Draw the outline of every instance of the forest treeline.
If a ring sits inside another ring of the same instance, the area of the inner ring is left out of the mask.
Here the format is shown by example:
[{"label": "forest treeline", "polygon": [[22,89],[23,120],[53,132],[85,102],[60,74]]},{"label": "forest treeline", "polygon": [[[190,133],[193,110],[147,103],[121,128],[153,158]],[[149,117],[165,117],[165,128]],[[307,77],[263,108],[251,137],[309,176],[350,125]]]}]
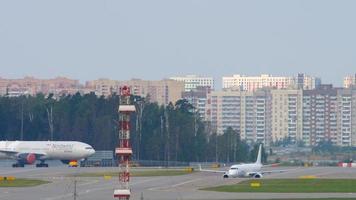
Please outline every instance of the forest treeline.
[{"label": "forest treeline", "polygon": [[[118,123],[119,115],[117,111],[119,104],[119,96],[115,95],[106,98],[97,96],[93,93],[83,95],[79,94],[63,96],[55,100],[52,95],[46,96],[39,94],[35,96],[5,97],[0,97],[0,140],[73,140],[85,142],[92,145],[97,150],[114,150],[118,142]],[[132,131],[131,136],[132,147],[134,151],[134,159],[170,161],[194,161],[203,162],[207,161],[230,162],[239,162],[254,161],[257,153],[257,144],[252,148],[241,139],[238,132],[230,128],[222,135],[217,136],[214,132],[210,130],[209,125],[202,121],[194,111],[193,106],[183,99],[165,106],[161,106],[137,96],[131,96],[138,111],[131,116]]]}]

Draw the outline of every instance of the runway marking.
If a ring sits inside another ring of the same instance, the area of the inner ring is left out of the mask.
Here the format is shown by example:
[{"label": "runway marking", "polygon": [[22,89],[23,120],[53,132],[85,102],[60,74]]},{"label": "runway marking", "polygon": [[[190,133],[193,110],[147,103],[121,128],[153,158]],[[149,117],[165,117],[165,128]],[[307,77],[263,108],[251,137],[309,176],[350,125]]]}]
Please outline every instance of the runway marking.
[{"label": "runway marking", "polygon": [[12,171],[6,170],[5,173],[1,172],[0,173],[1,175],[6,174],[13,174],[24,173],[32,171],[35,171],[39,169],[22,169],[20,170],[16,170]]},{"label": "runway marking", "polygon": [[[78,194],[78,196],[84,195],[97,191],[109,189],[113,189],[114,190],[115,185],[111,184],[109,184],[103,187],[90,189],[87,189],[83,191],[79,191]],[[68,197],[72,197],[74,195],[72,194],[63,194],[65,195],[61,195],[50,197],[44,198],[44,200],[53,200],[68,199]],[[149,179],[147,180],[145,180],[131,184],[131,186],[134,185],[140,184],[152,181],[156,181],[155,180]],[[93,183],[94,182],[90,182],[90,184],[85,184],[88,185],[89,185]],[[79,185],[81,186],[85,185],[83,184]],[[97,182],[99,182],[98,179]]]},{"label": "runway marking", "polygon": [[203,178],[198,178],[196,179],[195,179],[188,181],[183,182],[173,185],[167,187],[167,186],[150,188],[147,190],[154,191],[168,191],[173,188],[174,188],[190,183],[198,181],[202,179]]},{"label": "runway marking", "polygon": [[94,184],[99,182],[99,180],[92,180],[94,181],[89,181],[85,183],[79,184],[77,185],[80,186],[84,186]]}]

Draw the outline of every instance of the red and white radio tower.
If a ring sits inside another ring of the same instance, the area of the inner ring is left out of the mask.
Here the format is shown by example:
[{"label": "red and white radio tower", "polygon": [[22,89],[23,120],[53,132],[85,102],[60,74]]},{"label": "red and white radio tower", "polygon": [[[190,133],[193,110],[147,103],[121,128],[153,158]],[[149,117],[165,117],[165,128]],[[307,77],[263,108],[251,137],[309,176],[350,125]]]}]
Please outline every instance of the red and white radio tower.
[{"label": "red and white radio tower", "polygon": [[115,152],[119,160],[119,181],[120,187],[114,191],[114,197],[120,200],[129,200],[131,193],[129,186],[130,177],[129,162],[131,158],[133,152],[130,143],[130,114],[135,112],[135,106],[131,105],[130,98],[130,88],[126,86],[120,87],[120,94],[119,117],[119,145],[116,149]]}]

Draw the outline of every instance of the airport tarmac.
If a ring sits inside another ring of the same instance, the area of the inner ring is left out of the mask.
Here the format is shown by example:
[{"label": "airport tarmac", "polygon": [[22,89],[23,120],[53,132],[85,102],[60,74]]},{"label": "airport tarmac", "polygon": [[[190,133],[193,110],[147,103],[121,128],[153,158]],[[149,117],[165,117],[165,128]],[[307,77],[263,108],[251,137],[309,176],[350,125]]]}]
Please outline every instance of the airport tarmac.
[{"label": "airport tarmac", "polygon": [[[246,179],[223,179],[221,174],[202,172],[197,172],[189,175],[162,177],[135,177],[131,179],[132,199],[159,200],[200,200],[207,199],[211,200],[244,199],[272,199],[282,198],[286,199],[295,198],[329,198],[333,197],[350,198],[356,198],[356,194],[352,193],[312,193],[305,194],[295,193],[291,194],[271,193],[227,193],[204,191],[198,190],[201,188],[229,184],[233,184]],[[47,180],[51,181],[52,183],[34,187],[24,188],[0,188],[0,200],[64,200],[73,199],[74,185],[74,177],[68,177],[69,174],[91,172],[99,172],[106,171],[110,172],[118,170],[118,168],[75,168],[61,167],[39,168],[28,167],[24,168],[20,168],[0,167],[0,176],[15,176],[18,178],[31,178]],[[114,176],[111,180],[106,180],[102,177],[89,178],[87,177],[77,177],[77,200],[113,200],[113,190],[118,187],[118,178]],[[288,172],[267,175],[262,178],[296,178],[302,176],[312,175],[322,178],[356,178],[356,168],[320,167],[312,167],[308,168],[285,168]]]}]

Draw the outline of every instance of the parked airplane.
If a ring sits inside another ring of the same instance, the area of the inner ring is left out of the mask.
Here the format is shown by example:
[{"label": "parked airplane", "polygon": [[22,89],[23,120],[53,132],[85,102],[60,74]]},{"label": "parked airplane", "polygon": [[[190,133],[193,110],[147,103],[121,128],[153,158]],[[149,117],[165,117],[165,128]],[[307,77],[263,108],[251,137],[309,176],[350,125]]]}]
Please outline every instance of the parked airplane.
[{"label": "parked airplane", "polygon": [[285,170],[264,171],[263,172],[262,167],[270,166],[268,165],[263,165],[261,161],[261,157],[262,145],[260,145],[259,148],[257,159],[255,163],[240,164],[232,165],[228,171],[223,171],[209,170],[201,169],[201,165],[200,167],[200,171],[207,172],[224,173],[223,177],[226,178],[249,177],[256,178],[262,178],[264,174],[269,173],[284,172]]},{"label": "parked airplane", "polygon": [[18,162],[12,165],[14,167],[24,167],[24,165],[29,164],[29,165],[34,164],[38,159],[41,163],[36,164],[36,167],[48,167],[48,164],[45,163],[45,160],[60,160],[64,163],[68,164],[72,160],[78,160],[86,158],[95,153],[95,150],[89,145],[81,142],[71,141],[0,141],[0,159],[14,159]]}]

